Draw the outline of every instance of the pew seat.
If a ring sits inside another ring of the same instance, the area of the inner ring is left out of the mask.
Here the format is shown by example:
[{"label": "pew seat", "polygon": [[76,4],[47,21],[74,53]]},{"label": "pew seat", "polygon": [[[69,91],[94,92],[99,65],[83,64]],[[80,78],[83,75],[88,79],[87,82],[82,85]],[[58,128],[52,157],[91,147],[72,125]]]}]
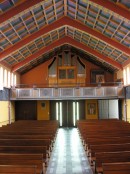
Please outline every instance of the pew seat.
[{"label": "pew seat", "polygon": [[103,170],[103,174],[130,174],[130,162],[123,162],[121,163],[104,163],[102,164]]},{"label": "pew seat", "polygon": [[43,161],[43,157],[42,159],[43,155],[41,154],[19,154],[9,153],[11,154],[4,153],[0,153],[0,165],[25,165],[36,166],[36,174],[40,174],[44,173],[45,174],[45,167]]},{"label": "pew seat", "polygon": [[97,173],[102,173],[103,171],[102,164],[105,163],[109,163],[124,162],[130,162],[130,151],[122,151],[118,152],[108,152],[96,153],[95,156],[96,157],[95,164],[96,169],[95,167],[95,169]]},{"label": "pew seat", "polygon": [[33,166],[29,165],[0,165],[0,174],[36,174],[37,172],[36,173],[37,167],[34,165],[35,166],[31,165]]}]

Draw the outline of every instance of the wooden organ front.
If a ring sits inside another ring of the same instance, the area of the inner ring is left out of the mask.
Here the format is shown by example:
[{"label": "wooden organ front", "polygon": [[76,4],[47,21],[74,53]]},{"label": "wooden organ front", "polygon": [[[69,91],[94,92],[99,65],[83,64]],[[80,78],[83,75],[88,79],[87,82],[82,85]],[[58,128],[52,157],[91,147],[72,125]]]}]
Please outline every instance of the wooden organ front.
[{"label": "wooden organ front", "polygon": [[86,74],[86,69],[85,64],[81,58],[75,54],[70,52],[71,51],[66,50],[64,51],[61,52],[61,53],[54,57],[52,61],[48,67],[48,74],[49,86],[52,87],[57,86],[61,87],[76,86],[85,86]]}]

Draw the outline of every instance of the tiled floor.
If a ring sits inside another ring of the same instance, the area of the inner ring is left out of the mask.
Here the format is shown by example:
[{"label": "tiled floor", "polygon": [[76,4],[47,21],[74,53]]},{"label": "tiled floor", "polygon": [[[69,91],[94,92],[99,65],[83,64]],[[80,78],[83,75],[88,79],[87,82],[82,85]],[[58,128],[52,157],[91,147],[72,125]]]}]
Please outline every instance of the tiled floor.
[{"label": "tiled floor", "polygon": [[49,160],[49,165],[47,170],[47,174],[93,174],[93,173],[91,169],[87,158],[81,142],[78,132],[76,128],[60,128],[58,132],[57,139],[56,138],[55,146],[51,155],[50,162]]}]

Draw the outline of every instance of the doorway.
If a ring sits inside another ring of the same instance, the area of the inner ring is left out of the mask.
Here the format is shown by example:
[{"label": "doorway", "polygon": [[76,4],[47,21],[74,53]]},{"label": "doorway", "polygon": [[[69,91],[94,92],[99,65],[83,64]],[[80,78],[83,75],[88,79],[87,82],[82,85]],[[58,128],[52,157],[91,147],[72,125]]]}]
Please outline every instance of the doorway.
[{"label": "doorway", "polygon": [[98,107],[99,115],[99,119],[119,119],[119,100],[117,99],[111,99],[107,100],[108,99],[104,100],[98,100]]},{"label": "doorway", "polygon": [[75,127],[76,125],[76,121],[80,119],[84,119],[85,115],[85,102],[80,100],[80,101],[63,100],[61,101],[51,101],[50,104],[50,116],[51,120],[58,120],[59,122],[59,126],[62,127]]},{"label": "doorway", "polygon": [[35,101],[25,101],[27,100],[23,101],[23,100],[21,101],[16,101],[15,104],[15,115],[16,115],[15,119],[18,120],[37,120],[37,102]]}]

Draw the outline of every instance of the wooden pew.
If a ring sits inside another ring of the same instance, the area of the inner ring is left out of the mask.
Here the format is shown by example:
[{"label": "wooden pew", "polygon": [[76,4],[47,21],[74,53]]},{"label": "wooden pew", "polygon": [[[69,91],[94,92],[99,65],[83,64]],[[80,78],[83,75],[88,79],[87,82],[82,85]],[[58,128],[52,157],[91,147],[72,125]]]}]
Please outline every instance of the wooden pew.
[{"label": "wooden pew", "polygon": [[[13,123],[7,125],[1,128],[3,130],[7,129],[8,128],[13,129],[14,128],[18,128],[18,129],[24,126],[25,126],[26,129],[34,128],[35,127],[36,129],[40,129],[38,128],[43,129],[45,128],[48,129],[53,128],[50,130],[54,129],[53,130],[58,128],[58,124],[54,122],[50,121],[41,121],[43,122],[39,121],[35,120],[36,121],[32,120],[34,121],[30,120],[26,120],[24,121],[20,122],[22,121],[17,121]],[[29,128],[28,126],[29,124]]]},{"label": "wooden pew", "polygon": [[[45,174],[45,165],[48,161],[48,154],[52,149],[53,143],[54,143],[58,127],[58,122],[52,121],[32,121],[28,120],[30,121],[19,121],[0,128],[0,164],[3,165],[7,164],[10,165],[36,165],[37,169],[37,173],[41,173],[43,170]],[[39,154],[40,156],[39,160],[37,159]],[[42,168],[38,166],[42,164]],[[4,159],[2,162],[2,158]]]},{"label": "wooden pew", "polygon": [[[16,122],[6,126],[2,128],[0,128],[0,136],[6,137],[11,136],[18,136],[22,138],[24,136],[28,136],[28,137],[33,135],[32,139],[34,136],[36,140],[36,136],[39,136],[40,139],[42,138],[40,136],[49,137],[53,143],[55,142],[56,132],[57,134],[58,126],[57,121],[42,121],[30,120],[28,121],[16,121]],[[23,128],[24,126],[24,130]],[[47,137],[46,139],[48,139]]]},{"label": "wooden pew", "polygon": [[91,145],[95,145],[108,144],[120,144],[124,143],[122,144],[126,143],[130,143],[130,137],[101,137],[99,138],[87,138],[85,142],[86,150],[88,149],[89,150]]},{"label": "wooden pew", "polygon": [[42,154],[42,157],[44,165],[47,166],[49,155],[47,149],[47,147],[45,146],[0,146],[0,154],[3,153],[10,154],[14,153],[12,154]]},{"label": "wooden pew", "polygon": [[52,132],[48,130],[49,131],[39,131],[35,130],[37,131],[32,130],[28,131],[24,130],[26,131],[23,130],[23,131],[16,130],[18,129],[12,131],[10,130],[6,131],[8,130],[5,131],[1,131],[1,128],[0,131],[0,136],[3,135],[18,135],[16,136],[25,135],[36,135],[34,136],[40,135],[44,135],[42,136],[47,135],[52,135],[50,136],[54,137],[54,140],[56,136],[55,132]]},{"label": "wooden pew", "polygon": [[[0,134],[7,133],[11,134],[17,132],[21,134],[28,133],[28,134],[32,133],[31,134],[35,133],[36,135],[36,133],[41,134],[50,134],[55,135],[57,131],[58,127],[57,122],[56,124],[52,124],[52,122],[51,121],[45,122],[47,121],[35,121],[37,120],[33,121],[29,120],[30,121],[25,121],[13,123],[4,127],[1,127],[0,130]],[[38,124],[41,123],[43,124]],[[23,128],[24,126],[24,130]]]},{"label": "wooden pew", "polygon": [[53,147],[51,146],[53,146],[50,140],[48,139],[0,139],[0,146],[30,146],[28,147],[35,146],[42,146],[47,148],[48,159],[50,157],[51,153]]},{"label": "wooden pew", "polygon": [[[129,127],[130,129],[130,124],[127,122],[122,121],[118,121],[104,120],[106,121],[102,120],[103,121],[99,120],[95,120],[97,121],[90,121],[92,122],[87,121],[83,123],[80,123],[80,120],[78,124],[78,129],[82,132],[86,131],[86,127],[88,132],[88,130],[91,130],[95,131],[99,130],[104,131],[105,128],[105,130],[109,129],[111,130],[112,128],[117,129],[122,128],[124,129]],[[107,127],[106,125],[107,123]]]},{"label": "wooden pew", "polygon": [[[81,132],[81,134],[83,137],[87,137],[91,138],[92,137],[96,137],[100,135],[103,135],[110,134],[110,136],[113,135],[111,136],[115,135],[113,136],[121,135],[125,135],[126,133],[126,136],[130,136],[128,133],[129,130],[130,132],[130,128],[126,129],[128,128],[124,129],[114,129],[110,128],[112,129],[107,129],[103,128],[102,130],[98,130],[95,128],[92,129],[94,130],[88,130],[90,129]],[[119,134],[120,133],[122,134]]]},{"label": "wooden pew", "polygon": [[52,135],[44,134],[43,135],[41,134],[36,135],[32,134],[31,135],[25,134],[20,135],[14,134],[2,134],[1,136],[0,134],[0,139],[50,139],[52,141],[54,137]]},{"label": "wooden pew", "polygon": [[36,166],[36,174],[41,174],[43,172],[45,174],[45,167],[42,165],[44,165],[43,163],[42,154],[15,154],[11,153],[13,154],[0,153],[0,165],[25,165]]},{"label": "wooden pew", "polygon": [[95,135],[95,134],[92,136],[87,136],[83,138],[81,137],[82,142],[84,146],[85,150],[89,149],[90,144],[91,145],[100,144],[115,144],[113,143],[118,142],[118,144],[123,143],[121,142],[125,143],[129,143],[130,137],[130,136],[124,135],[123,136],[119,134],[120,135],[116,134],[118,135],[109,134],[110,133],[106,134],[101,134]]},{"label": "wooden pew", "polygon": [[0,174],[34,174],[38,173],[36,172],[37,168],[36,166],[22,165],[0,165]]},{"label": "wooden pew", "polygon": [[104,163],[102,164],[103,170],[103,174],[130,174],[130,162],[123,162],[121,163]]},{"label": "wooden pew", "polygon": [[0,146],[46,146],[49,151],[50,145],[51,147],[51,143],[50,139],[0,139]]},{"label": "wooden pew", "polygon": [[105,127],[104,130],[100,131],[97,131],[95,127],[94,129],[96,130],[90,130],[92,131],[87,130],[86,132],[81,132],[81,137],[84,142],[86,142],[87,145],[87,139],[90,138],[97,139],[95,138],[99,139],[100,137],[100,139],[108,137],[130,137],[130,133],[129,135],[130,130],[128,129],[124,130],[120,129],[121,130],[116,129],[110,130],[105,130]]},{"label": "wooden pew", "polygon": [[[130,140],[130,133],[129,135],[130,129],[130,125],[129,123],[121,122],[122,121],[118,122],[108,121],[108,123],[105,121],[98,121],[96,122],[94,121],[95,124],[94,125],[92,121],[91,124],[86,123],[84,128],[81,123],[80,127],[81,125],[80,129],[81,137],[84,145],[85,144],[92,144],[96,143],[96,138],[97,140],[97,144],[103,143],[103,139],[104,139],[106,139],[106,142],[104,141],[104,145],[107,142],[107,140],[109,144],[113,144],[112,143],[114,144],[114,139],[113,142],[110,142],[108,141],[112,141],[109,139],[113,137],[119,137],[119,135],[121,139],[121,137],[125,137],[127,138],[121,141],[121,142],[129,143],[128,136]],[[120,142],[120,141],[118,142],[119,144]],[[107,128],[106,126],[107,123]],[[91,138],[91,142],[90,140]],[[117,142],[118,140],[119,140],[118,138]]]},{"label": "wooden pew", "polygon": [[95,161],[95,155],[96,153],[105,152],[113,152],[126,151],[130,151],[130,143],[126,143],[124,144],[108,144],[94,145],[90,145],[90,149],[91,159],[93,161]]},{"label": "wooden pew", "polygon": [[95,155],[96,159],[95,164],[97,174],[98,173],[102,173],[103,171],[102,164],[104,163],[108,163],[123,162],[129,162],[130,160],[130,151],[122,151],[120,152],[108,152],[96,153]]},{"label": "wooden pew", "polygon": [[53,148],[53,146],[55,142],[55,137],[51,135],[45,135],[47,134],[43,135],[39,134],[37,135],[33,134],[29,135],[25,134],[26,135],[16,135],[10,134],[12,135],[8,134],[2,134],[1,136],[0,134],[0,139],[29,139],[27,140],[32,139],[50,139],[50,144]]},{"label": "wooden pew", "polygon": [[[87,121],[83,123],[78,123],[78,126],[77,126],[79,130],[79,131],[84,132],[86,131],[86,127],[88,132],[88,130],[92,130],[95,131],[96,128],[96,131],[98,130],[102,130],[100,131],[104,130],[105,127],[105,131],[107,129],[113,129],[111,128],[118,129],[119,127],[125,129],[127,126],[128,128],[130,124],[128,122],[120,121],[116,121],[104,120],[106,121],[96,120],[98,121],[93,121],[89,122]],[[106,126],[107,123],[107,128]],[[124,126],[125,124],[125,128]],[[115,126],[116,125],[118,126]]]},{"label": "wooden pew", "polygon": [[[118,155],[121,156],[122,156],[121,161],[123,158],[123,155],[120,154],[123,153],[126,155],[124,151],[130,151],[130,133],[129,135],[130,129],[130,125],[128,122],[112,120],[98,120],[94,121],[90,120],[91,121],[78,121],[77,127],[78,127],[83,143],[87,145],[87,149],[91,157],[90,159],[95,162],[97,168],[98,164],[97,162],[100,158],[101,161],[101,157],[100,155],[96,158],[95,154],[104,153],[102,154],[107,153],[115,153],[113,152],[120,153],[117,151],[123,151]],[[128,161],[129,157],[127,159],[125,155],[124,159]],[[111,158],[109,155],[108,159],[110,160]],[[113,157],[113,162],[116,157]]]}]

